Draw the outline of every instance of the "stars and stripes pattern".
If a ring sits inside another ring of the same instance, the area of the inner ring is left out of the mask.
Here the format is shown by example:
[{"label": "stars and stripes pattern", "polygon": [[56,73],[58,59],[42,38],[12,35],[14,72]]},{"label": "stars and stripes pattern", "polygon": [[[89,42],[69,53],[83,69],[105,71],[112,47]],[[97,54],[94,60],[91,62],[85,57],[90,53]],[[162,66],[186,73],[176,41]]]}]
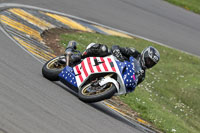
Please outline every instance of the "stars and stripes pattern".
[{"label": "stars and stripes pattern", "polygon": [[116,61],[117,64],[120,72],[122,76],[126,89],[127,92],[131,92],[135,89],[136,85],[136,80],[137,80],[135,75],[134,66],[133,61],[134,63],[134,58],[132,57],[131,56],[129,60],[131,61],[123,61],[125,62]]},{"label": "stars and stripes pattern", "polygon": [[68,66],[66,67],[65,67],[61,73],[60,72],[59,76],[62,80],[66,81],[72,85],[76,87],[77,87],[77,83],[75,78],[75,74],[73,68],[72,68]]},{"label": "stars and stripes pattern", "polygon": [[116,72],[119,74],[121,74],[121,78],[123,79],[124,84],[126,88],[126,92],[132,92],[135,88],[137,84],[136,79],[137,81],[135,74],[133,60],[134,62],[134,58],[130,58],[130,62],[128,61],[121,62],[119,61],[115,61],[115,59],[111,57],[89,57],[85,59],[80,63],[80,64],[72,68],[67,66],[67,68],[66,66],[60,74],[59,73],[60,78],[66,81],[72,85],[76,87],[79,87],[85,80],[88,77],[92,74],[95,73],[112,72]]},{"label": "stars and stripes pattern", "polygon": [[116,72],[117,70],[116,68],[117,66],[113,58],[111,57],[90,57],[86,58],[78,65],[73,68],[74,71],[76,76],[76,79],[78,86],[82,83],[83,83],[86,78],[90,75],[94,73],[112,72]]}]

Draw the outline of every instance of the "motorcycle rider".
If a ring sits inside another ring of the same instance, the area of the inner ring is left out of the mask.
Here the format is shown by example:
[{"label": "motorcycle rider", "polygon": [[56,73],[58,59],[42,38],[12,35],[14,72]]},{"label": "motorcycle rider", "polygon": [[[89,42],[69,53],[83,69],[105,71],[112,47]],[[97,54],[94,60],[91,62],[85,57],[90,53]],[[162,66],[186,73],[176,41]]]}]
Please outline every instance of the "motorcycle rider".
[{"label": "motorcycle rider", "polygon": [[[133,56],[137,61],[139,65],[138,67],[137,65],[137,71],[136,69],[135,75],[137,79],[137,85],[141,83],[145,78],[145,73],[146,69],[152,68],[153,66],[157,64],[160,59],[160,55],[158,50],[155,48],[151,46],[148,47],[144,49],[141,53],[136,50],[137,49],[125,47],[121,47],[117,45],[113,45],[111,49],[111,50],[104,44],[90,43],[82,54],[83,55],[75,55],[71,57],[71,61],[74,62],[80,61],[82,59],[93,56],[102,57],[107,56],[112,54],[113,55],[120,61],[122,62],[126,60],[129,60],[129,57]],[[73,45],[73,42],[72,43]]]},{"label": "motorcycle rider", "polygon": [[155,48],[151,46],[148,47],[144,49],[141,53],[136,50],[137,49],[125,47],[121,47],[117,45],[113,45],[110,52],[107,46],[103,44],[98,44],[93,43],[89,44],[85,51],[83,53],[81,59],[92,56],[97,56],[101,57],[110,55],[111,54],[115,56],[118,60],[122,62],[126,60],[129,60],[129,57],[132,56],[138,61],[140,65],[136,72],[136,76],[138,80],[137,85],[141,83],[145,78],[145,73],[146,69],[152,68],[153,66],[157,64],[160,59],[160,55],[158,50]]}]

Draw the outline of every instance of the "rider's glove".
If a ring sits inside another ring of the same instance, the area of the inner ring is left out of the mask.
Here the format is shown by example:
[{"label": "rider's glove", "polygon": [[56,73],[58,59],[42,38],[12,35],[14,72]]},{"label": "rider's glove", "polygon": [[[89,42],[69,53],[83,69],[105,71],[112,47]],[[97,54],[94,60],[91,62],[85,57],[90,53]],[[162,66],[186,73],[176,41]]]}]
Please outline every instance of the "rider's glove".
[{"label": "rider's glove", "polygon": [[124,60],[124,59],[119,49],[116,49],[112,51],[112,53],[119,61],[123,62]]}]

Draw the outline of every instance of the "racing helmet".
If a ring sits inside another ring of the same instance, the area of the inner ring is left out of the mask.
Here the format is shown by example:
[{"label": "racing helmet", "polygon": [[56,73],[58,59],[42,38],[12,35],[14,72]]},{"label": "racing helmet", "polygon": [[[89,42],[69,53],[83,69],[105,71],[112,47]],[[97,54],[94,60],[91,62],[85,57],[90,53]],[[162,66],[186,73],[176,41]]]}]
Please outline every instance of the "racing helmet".
[{"label": "racing helmet", "polygon": [[148,68],[147,69],[151,68],[156,64],[157,64],[160,59],[160,55],[159,51],[155,48],[151,46],[150,46],[146,48],[142,51],[141,56],[141,64],[144,69]]}]

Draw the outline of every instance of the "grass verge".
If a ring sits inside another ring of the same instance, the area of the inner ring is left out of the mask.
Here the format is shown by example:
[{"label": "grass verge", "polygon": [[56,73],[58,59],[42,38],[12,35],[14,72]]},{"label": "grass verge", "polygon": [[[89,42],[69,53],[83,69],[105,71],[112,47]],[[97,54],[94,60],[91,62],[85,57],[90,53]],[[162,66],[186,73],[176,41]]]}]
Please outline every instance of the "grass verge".
[{"label": "grass verge", "polygon": [[138,38],[130,39],[120,37],[103,35],[94,33],[67,33],[61,35],[60,38],[61,39],[60,44],[66,43],[71,40],[75,40],[79,43],[78,47],[81,51],[85,49],[88,44],[92,42],[106,44],[110,47],[115,44],[125,47],[133,47],[140,51],[141,51],[146,47],[150,45],[156,47],[160,51],[161,57],[160,61],[154,68],[147,71],[146,78],[144,82],[136,88],[134,92],[129,94],[125,96],[120,96],[120,99],[127,104],[134,110],[138,112],[143,119],[147,120],[163,131],[166,132],[172,132],[181,133],[185,132],[192,133],[196,133],[200,131],[200,103],[199,105],[200,97],[200,58],[192,56],[179,51],[161,46],[154,43],[143,40]]},{"label": "grass verge", "polygon": [[187,10],[189,10],[196,13],[200,14],[200,0],[164,0],[166,1],[173,4],[181,7]]}]

